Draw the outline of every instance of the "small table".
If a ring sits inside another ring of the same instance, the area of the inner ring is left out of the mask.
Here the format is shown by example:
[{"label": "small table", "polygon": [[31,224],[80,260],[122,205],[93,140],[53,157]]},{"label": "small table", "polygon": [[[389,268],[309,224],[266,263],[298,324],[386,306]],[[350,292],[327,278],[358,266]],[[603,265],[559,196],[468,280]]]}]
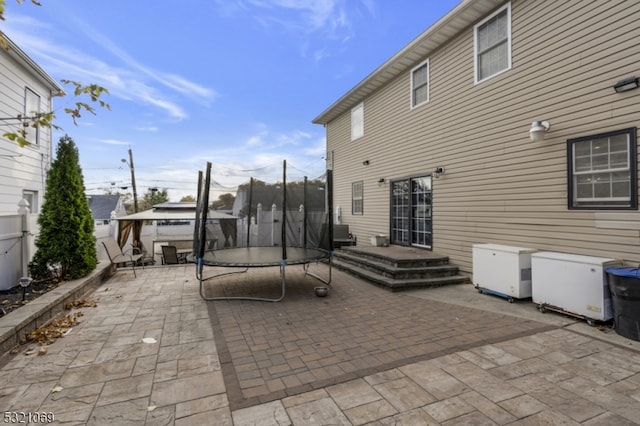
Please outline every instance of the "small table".
[{"label": "small table", "polygon": [[192,253],[192,249],[177,249],[177,254],[178,258],[180,261],[180,263],[187,263],[187,256]]}]

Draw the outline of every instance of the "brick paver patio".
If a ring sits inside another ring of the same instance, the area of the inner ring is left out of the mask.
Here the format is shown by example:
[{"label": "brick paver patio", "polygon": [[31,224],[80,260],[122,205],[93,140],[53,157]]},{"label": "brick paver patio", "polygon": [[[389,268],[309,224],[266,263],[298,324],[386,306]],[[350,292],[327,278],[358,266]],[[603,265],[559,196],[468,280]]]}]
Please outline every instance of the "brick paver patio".
[{"label": "brick paver patio", "polygon": [[[312,290],[319,282],[304,277],[300,269],[287,267],[287,294],[283,302],[273,303],[234,300],[209,303],[209,310],[230,404],[233,410],[352,380],[411,363],[444,355],[481,345],[494,343],[547,330],[553,327],[544,324],[462,307],[454,308],[450,305],[390,292],[334,269],[334,282],[326,298],[317,298]],[[269,270],[257,269],[206,283],[207,295],[214,296],[278,292],[280,284],[278,268]]]}]

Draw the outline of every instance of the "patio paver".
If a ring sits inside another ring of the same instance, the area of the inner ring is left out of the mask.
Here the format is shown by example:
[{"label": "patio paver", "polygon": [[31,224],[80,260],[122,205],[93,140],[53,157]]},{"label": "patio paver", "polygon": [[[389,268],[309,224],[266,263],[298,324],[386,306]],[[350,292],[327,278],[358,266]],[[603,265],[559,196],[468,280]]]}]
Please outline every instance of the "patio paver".
[{"label": "patio paver", "polygon": [[[137,278],[124,269],[97,288],[92,296],[99,306],[82,309],[81,323],[49,347],[46,355],[26,354],[31,345],[23,345],[17,355],[5,354],[0,360],[0,406],[7,412],[52,412],[59,423],[80,424],[226,424],[230,425],[273,424],[473,424],[640,424],[640,352],[622,339],[612,343],[580,331],[576,323],[553,325],[506,314],[512,309],[522,308],[504,302],[504,314],[397,293],[390,293],[336,270],[331,291],[325,299],[313,296],[314,281],[288,273],[291,285],[283,303],[243,302],[204,302],[199,295],[193,265],[139,269]],[[245,289],[255,285],[278,284],[277,270],[255,270],[240,283]],[[220,288],[216,282],[209,291],[222,291],[234,282],[226,280]]]}]

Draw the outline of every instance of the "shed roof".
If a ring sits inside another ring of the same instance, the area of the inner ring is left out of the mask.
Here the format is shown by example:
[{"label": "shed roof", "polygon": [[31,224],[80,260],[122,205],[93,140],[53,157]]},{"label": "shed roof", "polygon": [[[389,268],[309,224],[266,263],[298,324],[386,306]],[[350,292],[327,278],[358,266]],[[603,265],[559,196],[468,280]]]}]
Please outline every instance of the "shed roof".
[{"label": "shed roof", "polygon": [[[123,220],[196,220],[196,213],[195,209],[191,210],[181,209],[150,209],[148,210],[121,217],[117,217],[116,220],[122,221]],[[224,213],[213,210],[208,210],[207,219],[237,219],[237,217]]]},{"label": "shed roof", "polygon": [[89,207],[92,213],[93,218],[97,220],[106,220],[111,218],[111,212],[116,210],[121,195],[90,195],[88,197]]},{"label": "shed roof", "polygon": [[340,98],[313,120],[314,124],[327,124],[358,104],[377,90],[398,76],[404,73],[427,57],[457,35],[505,2],[504,0],[463,0],[453,9],[417,37]]}]

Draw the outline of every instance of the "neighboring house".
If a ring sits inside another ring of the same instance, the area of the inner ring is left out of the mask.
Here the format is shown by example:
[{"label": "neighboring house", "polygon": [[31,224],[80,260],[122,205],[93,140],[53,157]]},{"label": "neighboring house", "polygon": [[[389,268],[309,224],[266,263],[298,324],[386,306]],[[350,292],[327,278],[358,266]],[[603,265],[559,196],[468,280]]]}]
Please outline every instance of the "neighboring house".
[{"label": "neighboring house", "polygon": [[13,215],[17,213],[18,203],[23,198],[30,202],[31,213],[38,213],[43,201],[47,174],[53,157],[53,141],[51,129],[47,127],[33,128],[27,127],[27,140],[31,143],[25,147],[21,147],[15,142],[9,140],[1,135],[10,132],[17,132],[26,122],[18,117],[29,117],[37,113],[49,112],[53,110],[52,97],[64,90],[54,80],[23,51],[4,34],[9,49],[0,48],[0,215]]},{"label": "neighboring house", "polygon": [[638,128],[640,124],[640,53],[640,3],[636,1],[464,0],[312,121],[326,127],[328,167],[334,169],[334,208],[341,208],[341,219],[358,238],[358,245],[368,245],[372,235],[387,234],[391,243],[426,248],[447,256],[464,271],[472,272],[472,244],[492,243],[579,254],[618,258],[633,262],[640,261],[640,215],[638,211]]},{"label": "neighboring house", "polygon": [[89,207],[91,210],[94,221],[97,226],[102,225],[109,225],[111,218],[125,216],[127,213],[124,204],[123,199],[121,195],[89,195],[87,196]]}]

